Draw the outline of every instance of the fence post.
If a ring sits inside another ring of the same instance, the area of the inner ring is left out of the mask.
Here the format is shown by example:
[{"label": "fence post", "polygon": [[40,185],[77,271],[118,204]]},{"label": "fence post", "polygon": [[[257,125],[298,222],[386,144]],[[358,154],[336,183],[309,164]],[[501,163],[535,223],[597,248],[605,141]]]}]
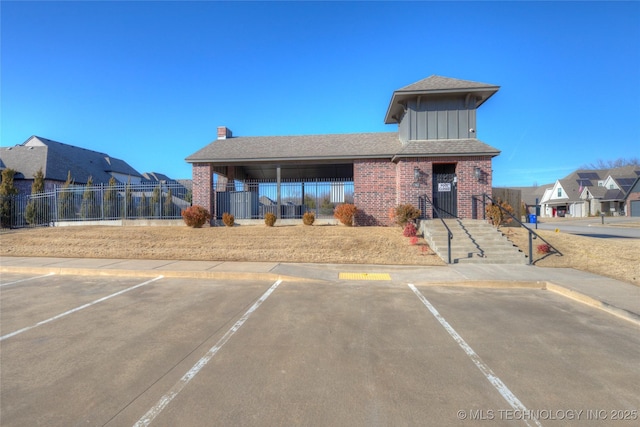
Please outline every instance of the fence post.
[{"label": "fence post", "polygon": [[277,208],[276,217],[279,221],[281,218],[281,167],[277,166],[276,172],[277,186],[276,185],[277,191]]},{"label": "fence post", "polygon": [[58,202],[58,186],[55,186],[54,189],[54,216],[53,220],[54,223],[59,221]]},{"label": "fence post", "polygon": [[104,199],[104,183],[100,183],[100,202],[101,220],[104,220],[105,218]]}]

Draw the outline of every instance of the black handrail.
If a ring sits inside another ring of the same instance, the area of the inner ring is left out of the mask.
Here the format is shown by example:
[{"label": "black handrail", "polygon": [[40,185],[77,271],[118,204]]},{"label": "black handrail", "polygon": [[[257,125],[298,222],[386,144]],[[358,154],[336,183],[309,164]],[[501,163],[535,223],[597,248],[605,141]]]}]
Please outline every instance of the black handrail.
[{"label": "black handrail", "polygon": [[538,234],[528,227],[527,227],[517,218],[511,213],[485,193],[483,195],[483,218],[486,218],[486,199],[489,199],[493,205],[497,206],[523,227],[528,230],[529,244],[529,265],[533,264],[533,235],[534,235],[552,248],[558,255],[563,256],[561,252],[549,242],[543,238]]},{"label": "black handrail", "polygon": [[440,214],[439,215],[440,208],[434,205],[430,198],[425,194],[425,198],[428,202],[433,208],[436,215],[441,221],[447,231],[448,235],[448,264],[452,264],[451,253],[451,241],[453,238],[453,234],[450,229],[444,221],[444,220]]}]

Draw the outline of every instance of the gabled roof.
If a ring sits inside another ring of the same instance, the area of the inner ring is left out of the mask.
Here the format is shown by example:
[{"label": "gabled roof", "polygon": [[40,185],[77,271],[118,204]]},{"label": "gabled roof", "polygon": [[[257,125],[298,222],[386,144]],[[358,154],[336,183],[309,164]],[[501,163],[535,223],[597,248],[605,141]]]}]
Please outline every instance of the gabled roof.
[{"label": "gabled roof", "polygon": [[[568,201],[579,201],[585,188],[587,188],[592,197],[603,201],[612,200],[622,200],[627,192],[640,174],[640,166],[626,166],[617,168],[591,170],[593,169],[580,169],[573,172],[558,181],[569,198]],[[610,176],[620,188],[612,190],[598,184],[599,181],[606,181]]]},{"label": "gabled roof", "polygon": [[402,112],[404,108],[403,102],[418,96],[451,95],[451,94],[464,95],[471,94],[475,96],[477,101],[476,108],[478,107],[499,90],[500,86],[433,75],[429,77],[394,91],[385,118],[385,124],[398,123],[397,117],[401,117]]},{"label": "gabled roof", "polygon": [[625,199],[628,199],[631,194],[636,193],[640,193],[640,175],[634,182],[627,193],[625,197]]},{"label": "gabled roof", "polygon": [[123,160],[111,157],[106,154],[66,144],[36,136],[32,136],[22,144],[11,147],[4,147],[0,149],[0,157],[6,166],[13,169],[22,174],[25,179],[32,179],[38,170],[42,169],[45,179],[63,182],[67,179],[70,170],[75,183],[80,184],[86,183],[90,175],[95,183],[108,182],[113,173],[121,174],[126,176],[141,177],[139,173]]},{"label": "gabled roof", "polygon": [[592,186],[587,189],[591,195],[592,198],[597,199],[602,199],[608,190],[604,187],[595,185],[596,186]]},{"label": "gabled roof", "polygon": [[216,140],[185,159],[190,163],[211,163],[219,165],[234,163],[260,162],[331,161],[377,158],[417,157],[421,156],[428,157],[453,155],[457,156],[498,155],[500,151],[476,139],[456,140],[412,141],[404,147],[395,132],[389,133],[368,133],[292,136],[236,137]]}]

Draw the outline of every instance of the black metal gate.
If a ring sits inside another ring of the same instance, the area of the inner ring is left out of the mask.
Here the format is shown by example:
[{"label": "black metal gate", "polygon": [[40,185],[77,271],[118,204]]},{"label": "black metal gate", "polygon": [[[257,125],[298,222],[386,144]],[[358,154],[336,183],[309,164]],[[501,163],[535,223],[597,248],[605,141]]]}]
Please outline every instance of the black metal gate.
[{"label": "black metal gate", "polygon": [[[442,164],[433,166],[433,200],[434,208],[433,217],[452,218],[457,216],[457,177],[455,173],[456,164]],[[437,207],[440,211],[435,211]]]}]

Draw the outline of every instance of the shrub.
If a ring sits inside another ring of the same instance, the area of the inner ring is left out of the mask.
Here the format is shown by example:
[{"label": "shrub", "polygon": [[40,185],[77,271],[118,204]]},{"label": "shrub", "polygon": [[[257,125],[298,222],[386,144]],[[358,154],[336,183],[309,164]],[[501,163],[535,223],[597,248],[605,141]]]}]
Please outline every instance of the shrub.
[{"label": "shrub", "polygon": [[[497,199],[496,204],[490,204],[486,206],[486,211],[487,217],[491,220],[493,224],[496,228],[501,225],[505,225],[511,222],[512,220],[511,216],[507,215],[505,212],[505,210],[513,215],[514,209],[505,201],[501,201],[501,199]],[[502,210],[500,206],[503,208]]]},{"label": "shrub", "polygon": [[417,230],[415,226],[412,222],[408,222],[405,226],[403,231],[403,235],[406,237],[413,237],[417,235]]},{"label": "shrub", "polygon": [[403,227],[409,222],[411,222],[417,219],[422,215],[421,211],[410,204],[404,204],[397,206],[390,211],[390,219],[399,225]]},{"label": "shrub", "polygon": [[233,215],[226,212],[224,214],[223,212],[222,219],[223,223],[228,227],[233,227],[234,225],[235,219]]},{"label": "shrub", "polygon": [[340,221],[343,224],[347,226],[352,226],[353,222],[357,209],[355,205],[351,204],[341,204],[335,207],[334,213],[334,217]]},{"label": "shrub", "polygon": [[181,211],[181,214],[187,226],[195,228],[199,228],[203,226],[207,221],[211,219],[211,216],[207,209],[203,207],[198,205],[194,205],[187,208]]},{"label": "shrub", "polygon": [[537,246],[537,252],[541,254],[546,254],[550,252],[551,251],[551,247],[547,244],[541,244]]},{"label": "shrub", "polygon": [[315,220],[315,216],[314,212],[305,212],[303,216],[303,224],[306,225],[313,225],[313,224]]},{"label": "shrub", "polygon": [[267,212],[265,215],[264,220],[266,225],[270,227],[273,227],[275,223],[277,218],[275,214],[271,212]]},{"label": "shrub", "polygon": [[412,236],[410,239],[410,244],[412,245],[416,245],[418,242],[418,237],[416,236]]}]

